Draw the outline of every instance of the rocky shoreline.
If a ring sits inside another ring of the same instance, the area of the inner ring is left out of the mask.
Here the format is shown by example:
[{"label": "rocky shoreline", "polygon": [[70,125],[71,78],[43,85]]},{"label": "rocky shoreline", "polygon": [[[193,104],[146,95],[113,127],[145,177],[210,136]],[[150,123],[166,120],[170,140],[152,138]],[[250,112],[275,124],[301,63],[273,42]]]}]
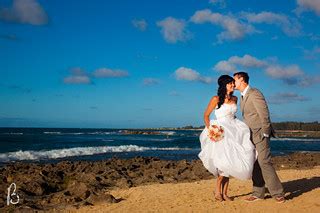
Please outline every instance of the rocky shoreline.
[{"label": "rocky shoreline", "polygon": [[[130,159],[122,159],[114,158],[101,161],[92,162],[86,161],[64,161],[54,164],[19,163],[8,164],[0,169],[0,211],[35,211],[60,210],[72,206],[77,208],[81,206],[90,205],[96,205],[103,202],[112,203],[121,202],[121,198],[117,199],[110,194],[109,191],[116,188],[128,188],[136,186],[157,183],[168,183],[191,182],[214,178],[203,166],[200,160],[186,161],[187,160],[173,161],[162,160],[154,157],[137,157]],[[278,156],[273,158],[273,162],[277,170],[282,169],[309,169],[320,165],[320,153],[295,153],[287,156]],[[16,205],[6,205],[7,197],[7,189],[12,182],[16,183],[17,187],[17,192],[20,197],[20,202]]]}]

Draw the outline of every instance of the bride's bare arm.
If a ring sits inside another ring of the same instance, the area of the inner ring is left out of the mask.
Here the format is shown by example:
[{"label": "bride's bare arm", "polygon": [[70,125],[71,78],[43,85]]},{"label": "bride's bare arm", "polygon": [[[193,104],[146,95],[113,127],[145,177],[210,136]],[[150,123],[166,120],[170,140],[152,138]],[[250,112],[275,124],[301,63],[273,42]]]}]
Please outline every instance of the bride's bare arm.
[{"label": "bride's bare arm", "polygon": [[215,97],[212,97],[206,109],[204,114],[204,118],[205,126],[208,128],[210,125],[210,119],[209,117],[214,108],[216,107],[219,101],[219,97],[217,96],[213,96]]}]

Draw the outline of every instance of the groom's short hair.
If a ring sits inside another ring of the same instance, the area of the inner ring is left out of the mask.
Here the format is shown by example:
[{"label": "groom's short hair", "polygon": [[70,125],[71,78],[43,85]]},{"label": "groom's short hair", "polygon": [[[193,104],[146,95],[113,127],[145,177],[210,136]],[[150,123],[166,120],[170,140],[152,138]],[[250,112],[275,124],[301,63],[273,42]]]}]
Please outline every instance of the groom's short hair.
[{"label": "groom's short hair", "polygon": [[244,72],[236,72],[238,73],[234,73],[233,77],[234,76],[242,77],[245,83],[246,82],[248,85],[249,81],[249,77],[248,73]]}]

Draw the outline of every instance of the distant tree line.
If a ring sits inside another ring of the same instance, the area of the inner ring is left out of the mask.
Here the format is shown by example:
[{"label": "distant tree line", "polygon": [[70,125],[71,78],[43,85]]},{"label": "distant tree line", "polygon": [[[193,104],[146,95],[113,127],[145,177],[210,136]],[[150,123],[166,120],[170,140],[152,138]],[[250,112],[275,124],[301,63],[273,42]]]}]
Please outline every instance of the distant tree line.
[{"label": "distant tree line", "polygon": [[[272,123],[273,128],[276,130],[293,130],[312,131],[320,131],[320,123],[317,121],[313,122],[280,122]],[[186,126],[178,128],[179,129],[202,129],[206,126],[202,125],[204,126],[195,127],[191,125],[187,125],[189,126]]]},{"label": "distant tree line", "polygon": [[301,122],[286,122],[272,123],[274,129],[279,130],[294,130],[311,131],[320,131],[320,123],[317,121],[313,122],[307,122],[309,123]]}]

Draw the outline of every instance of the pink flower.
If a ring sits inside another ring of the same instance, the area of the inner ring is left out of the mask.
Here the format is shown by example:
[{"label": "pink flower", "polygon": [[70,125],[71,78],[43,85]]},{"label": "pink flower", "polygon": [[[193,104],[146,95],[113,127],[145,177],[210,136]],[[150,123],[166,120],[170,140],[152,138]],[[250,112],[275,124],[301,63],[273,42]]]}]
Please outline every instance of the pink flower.
[{"label": "pink flower", "polygon": [[214,124],[210,125],[210,126],[208,130],[208,136],[213,142],[217,142],[223,139],[224,135],[224,131],[223,127],[215,124]]}]

